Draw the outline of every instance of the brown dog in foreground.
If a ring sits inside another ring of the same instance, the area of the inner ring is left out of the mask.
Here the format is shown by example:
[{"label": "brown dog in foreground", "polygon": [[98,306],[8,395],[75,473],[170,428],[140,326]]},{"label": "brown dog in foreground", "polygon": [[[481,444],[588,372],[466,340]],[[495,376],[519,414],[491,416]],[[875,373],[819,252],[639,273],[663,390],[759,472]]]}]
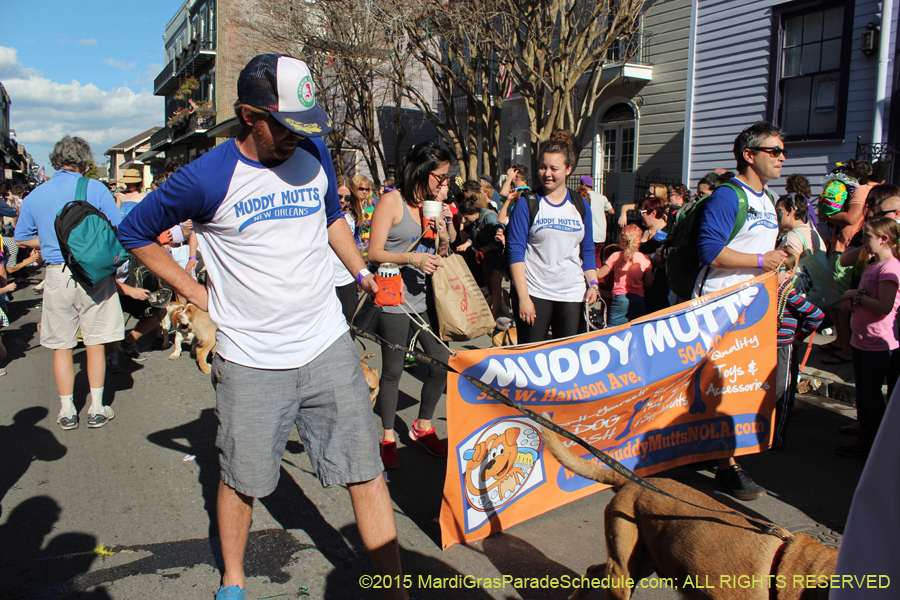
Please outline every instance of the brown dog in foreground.
[{"label": "brown dog in foreground", "polygon": [[176,361],[180,356],[183,342],[190,341],[192,354],[195,354],[198,366],[203,373],[210,374],[211,368],[206,359],[211,353],[215,353],[217,327],[210,317],[208,312],[202,310],[192,304],[188,304],[176,309],[170,315],[176,326],[176,335],[173,352],[168,358]]},{"label": "brown dog in foreground", "polygon": [[[617,492],[606,508],[604,518],[608,562],[588,567],[585,577],[589,579],[607,578],[606,599],[630,599],[633,589],[627,585],[629,577],[636,586],[640,580],[656,572],[661,579],[672,578],[676,588],[686,599],[725,600],[799,600],[828,599],[827,583],[835,569],[838,551],[824,546],[809,536],[795,533],[785,541],[778,537],[763,533],[747,520],[736,516],[706,511],[643,488],[610,469],[578,457],[565,447],[554,433],[544,430],[543,439],[550,452],[567,469],[581,476],[617,488]],[[649,482],[675,497],[714,510],[732,510],[708,496],[673,480],[664,478],[649,478]],[[569,600],[579,600],[587,596],[588,590],[581,588]]]}]

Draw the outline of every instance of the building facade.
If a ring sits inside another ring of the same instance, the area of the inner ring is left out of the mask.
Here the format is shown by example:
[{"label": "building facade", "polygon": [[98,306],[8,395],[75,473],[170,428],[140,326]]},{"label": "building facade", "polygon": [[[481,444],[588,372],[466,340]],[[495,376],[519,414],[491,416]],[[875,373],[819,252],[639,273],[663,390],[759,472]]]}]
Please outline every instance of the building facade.
[{"label": "building facade", "polygon": [[[603,67],[602,84],[609,84],[595,105],[576,167],[570,179],[570,187],[574,187],[580,175],[592,175],[597,188],[616,206],[633,202],[643,194],[649,182],[675,183],[681,176],[691,4],[690,0],[660,0],[647,3],[638,29],[630,39],[621,41],[609,51]],[[505,102],[501,138],[506,144],[500,158],[500,169],[503,173],[511,163],[531,164],[528,141],[531,127],[522,101],[515,95]]]},{"label": "building facade", "polygon": [[[119,178],[126,169],[138,169],[143,175],[142,189],[148,189],[153,180],[153,171],[161,171],[165,159],[160,157],[160,152],[151,149],[151,137],[163,128],[156,126],[111,147],[104,153],[108,158],[107,172],[105,174],[105,180],[112,182],[118,181]],[[100,178],[104,180],[104,174],[100,172]]]},{"label": "building facade", "polygon": [[154,94],[164,97],[164,125],[156,131],[150,141],[150,149],[165,154],[166,160],[187,164],[216,145],[216,138],[210,138],[206,132],[217,124],[217,107],[222,105],[217,95],[222,86],[218,80],[217,62],[220,37],[217,24],[220,20],[219,6],[233,4],[223,0],[186,0],[166,26],[164,37],[166,65],[154,80]]},{"label": "building facade", "polygon": [[[782,174],[802,173],[811,181],[814,193],[821,192],[821,178],[834,168],[836,162],[855,158],[892,158],[891,148],[896,144],[896,115],[891,119],[891,97],[898,84],[896,46],[898,0],[888,0],[886,15],[882,11],[882,2],[871,0],[797,0],[785,3],[772,0],[692,1],[691,35],[692,57],[689,67],[682,178],[692,184],[714,168],[735,168],[732,143],[739,131],[756,121],[766,119],[784,130],[787,157]],[[783,194],[783,179],[771,183],[773,190]]]}]

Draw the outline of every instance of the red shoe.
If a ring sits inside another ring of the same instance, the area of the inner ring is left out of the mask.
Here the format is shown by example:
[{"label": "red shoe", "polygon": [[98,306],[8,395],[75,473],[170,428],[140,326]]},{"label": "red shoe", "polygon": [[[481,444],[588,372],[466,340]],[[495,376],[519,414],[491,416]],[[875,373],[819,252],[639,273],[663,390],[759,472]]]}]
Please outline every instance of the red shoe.
[{"label": "red shoe", "polygon": [[835,452],[840,455],[848,457],[866,457],[869,455],[871,448],[871,444],[864,442],[859,439],[852,439],[849,443],[836,448]]},{"label": "red shoe", "polygon": [[397,469],[399,466],[399,459],[397,449],[397,445],[395,440],[384,440],[381,444],[381,449],[380,453],[382,462],[385,469]]},{"label": "red shoe", "polygon": [[409,432],[412,439],[419,442],[424,445],[427,450],[433,455],[439,457],[446,457],[448,453],[447,445],[437,438],[434,426],[425,431],[420,430],[413,424]]}]

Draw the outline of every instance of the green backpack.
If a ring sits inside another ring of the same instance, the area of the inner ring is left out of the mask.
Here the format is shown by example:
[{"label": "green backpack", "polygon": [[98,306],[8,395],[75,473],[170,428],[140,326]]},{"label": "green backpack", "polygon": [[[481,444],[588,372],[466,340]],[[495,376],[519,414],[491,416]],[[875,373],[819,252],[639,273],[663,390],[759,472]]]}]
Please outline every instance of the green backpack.
[{"label": "green backpack", "polygon": [[[698,253],[698,243],[700,219],[704,206],[712,194],[699,199],[683,211],[679,211],[674,228],[669,234],[666,243],[666,273],[670,289],[682,300],[691,299],[696,281],[702,267]],[[726,182],[719,187],[727,186],[735,191],[739,202],[737,216],[732,230],[726,243],[730,243],[745,224],[748,212],[748,202],[746,194],[740,185]],[[774,204],[775,200],[771,192],[765,191]]]},{"label": "green backpack", "polygon": [[54,226],[61,252],[73,278],[84,287],[92,287],[115,272],[120,265],[128,261],[130,255],[117,238],[117,230],[102,212],[86,201],[87,194],[88,178],[82,178],[77,181],[75,200],[69,202],[60,210],[55,219]]}]

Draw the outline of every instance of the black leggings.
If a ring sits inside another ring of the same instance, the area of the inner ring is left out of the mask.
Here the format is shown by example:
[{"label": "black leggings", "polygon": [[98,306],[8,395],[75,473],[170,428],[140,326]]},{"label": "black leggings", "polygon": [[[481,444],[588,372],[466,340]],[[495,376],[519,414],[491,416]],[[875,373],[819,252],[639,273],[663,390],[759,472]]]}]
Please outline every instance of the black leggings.
[{"label": "black leggings", "polygon": [[[399,382],[404,368],[405,351],[391,350],[382,346],[382,372],[378,402],[384,430],[393,430],[398,400]],[[418,418],[422,420],[431,420],[439,400],[446,386],[447,372],[435,367],[429,367],[429,371],[423,382]],[[379,335],[387,341],[398,346],[406,346],[410,327],[417,331],[421,329],[418,325],[414,324],[406,314],[381,312],[379,324]],[[425,353],[444,362],[449,361],[449,351],[430,334],[424,331],[419,333],[418,340]],[[427,312],[418,315],[431,325],[435,321],[429,318]],[[425,366],[419,363],[420,370]]]},{"label": "black leggings", "polygon": [[[568,337],[586,331],[586,326],[584,318],[584,304],[580,302],[559,302],[530,297],[535,307],[535,320],[533,325],[529,325],[521,320],[519,316],[519,303],[517,293],[513,290],[511,297],[517,330],[517,344],[524,344]],[[552,337],[549,335],[552,328]]]},{"label": "black leggings", "polygon": [[335,287],[336,293],[341,305],[343,314],[348,323],[350,323],[358,301],[357,283],[350,283],[343,286]]}]

